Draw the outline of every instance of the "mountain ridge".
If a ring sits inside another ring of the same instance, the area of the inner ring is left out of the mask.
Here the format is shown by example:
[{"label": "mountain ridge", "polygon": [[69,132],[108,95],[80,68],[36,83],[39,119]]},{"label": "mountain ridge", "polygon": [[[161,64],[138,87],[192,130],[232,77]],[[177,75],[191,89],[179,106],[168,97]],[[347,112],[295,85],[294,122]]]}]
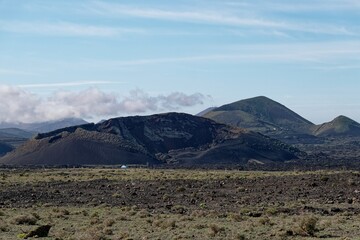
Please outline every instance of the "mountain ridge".
[{"label": "mountain ridge", "polygon": [[285,106],[271,99],[264,96],[257,96],[259,97],[250,98],[223,105],[203,115],[205,117],[217,121],[221,123],[248,129],[259,132],[266,135],[275,136],[305,134],[311,134],[311,127],[316,125]]},{"label": "mountain ridge", "polygon": [[360,136],[360,123],[359,123],[352,119],[343,115],[341,115],[332,120],[332,121],[328,122],[315,126],[313,132],[315,136],[327,137],[332,136]]},{"label": "mountain ridge", "polygon": [[33,165],[40,164],[51,165],[74,164],[99,164],[103,165],[114,164],[210,164],[218,163],[245,164],[252,158],[262,162],[275,161],[284,161],[298,158],[295,155],[298,150],[276,140],[254,132],[217,123],[209,119],[182,113],[166,113],[147,116],[138,116],[114,118],[98,124],[88,124],[74,127],[66,128],[43,134],[39,134],[33,139],[1,159],[0,163],[7,164]]},{"label": "mountain ridge", "polygon": [[88,123],[88,122],[80,118],[64,118],[56,120],[39,122],[29,123],[23,123],[19,122],[17,123],[5,122],[1,122],[0,125],[0,129],[16,128],[19,129],[27,131],[36,132],[49,132],[58,129],[62,128],[76,125],[80,125]]}]

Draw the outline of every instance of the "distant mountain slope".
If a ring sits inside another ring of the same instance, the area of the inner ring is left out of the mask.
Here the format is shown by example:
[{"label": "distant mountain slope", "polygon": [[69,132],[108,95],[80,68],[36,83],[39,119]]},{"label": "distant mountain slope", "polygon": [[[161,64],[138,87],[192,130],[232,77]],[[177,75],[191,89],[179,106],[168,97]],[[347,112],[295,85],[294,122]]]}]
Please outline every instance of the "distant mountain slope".
[{"label": "distant mountain slope", "polygon": [[41,133],[53,131],[57,129],[73,126],[86,124],[89,123],[84,120],[79,118],[67,118],[61,120],[51,121],[35,124],[32,125],[30,130]]},{"label": "distant mountain slope", "polygon": [[0,157],[13,150],[14,148],[10,145],[6,143],[0,142]]},{"label": "distant mountain slope", "polygon": [[66,119],[62,119],[53,121],[49,121],[34,123],[0,123],[0,128],[16,128],[32,132],[40,132],[40,133],[52,131],[58,129],[67,127],[72,126],[85,124],[87,123],[85,120],[77,118],[64,118]]},{"label": "distant mountain slope", "polygon": [[26,165],[31,164],[61,165],[66,164],[149,164],[171,163],[194,164],[217,164],[221,163],[238,164],[245,164],[248,160],[253,159],[260,161],[283,161],[296,158],[294,154],[297,150],[287,145],[259,134],[217,123],[208,119],[180,113],[168,113],[142,117],[138,116],[134,117],[114,118],[98,124],[89,124],[61,129],[48,133],[40,134],[13,152],[1,159],[1,163]]},{"label": "distant mountain slope", "polygon": [[314,135],[323,137],[340,136],[359,136],[360,138],[360,124],[357,122],[345,116],[339,116],[330,122],[315,126],[313,131]]},{"label": "distant mountain slope", "polygon": [[203,116],[208,113],[214,110],[215,109],[217,108],[215,107],[210,107],[202,111],[195,115],[198,116]]},{"label": "distant mountain slope", "polygon": [[4,129],[0,129],[0,142],[4,143],[13,147],[15,147],[19,146],[25,142],[30,138],[35,135],[35,133],[27,131],[21,130],[23,129],[11,128],[6,128]]},{"label": "distant mountain slope", "polygon": [[205,117],[217,121],[217,122],[248,129],[250,130],[259,132],[266,135],[274,136],[280,139],[285,139],[290,137],[313,138],[313,137],[309,135],[314,124],[299,115],[281,104],[263,96],[261,96],[239,101],[219,107],[203,115]]},{"label": "distant mountain slope", "polygon": [[35,133],[34,132],[26,131],[21,129],[15,128],[3,128],[5,129],[0,129],[0,138],[13,138],[13,137],[17,138],[21,138],[28,139],[35,135]]}]

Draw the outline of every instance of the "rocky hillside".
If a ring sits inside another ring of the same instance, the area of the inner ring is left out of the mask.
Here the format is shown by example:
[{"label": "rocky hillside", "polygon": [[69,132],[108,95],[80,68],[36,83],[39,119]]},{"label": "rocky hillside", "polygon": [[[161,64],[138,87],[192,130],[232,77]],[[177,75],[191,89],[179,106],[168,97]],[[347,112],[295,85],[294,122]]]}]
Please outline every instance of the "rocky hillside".
[{"label": "rocky hillside", "polygon": [[360,137],[360,124],[357,122],[345,116],[339,116],[330,122],[315,126],[313,131],[314,135],[322,137],[335,137],[339,136],[350,137]]},{"label": "rocky hillside", "polygon": [[128,117],[111,119],[98,124],[89,124],[61,129],[49,133],[39,134],[25,144],[1,159],[0,163],[7,164],[32,165],[97,164],[105,165],[112,164],[225,164],[246,164],[249,160],[258,162],[279,161],[284,161],[296,158],[294,154],[297,150],[277,140],[272,139],[260,134],[238,128],[220,124],[208,119],[180,113],[168,113],[142,117]]}]

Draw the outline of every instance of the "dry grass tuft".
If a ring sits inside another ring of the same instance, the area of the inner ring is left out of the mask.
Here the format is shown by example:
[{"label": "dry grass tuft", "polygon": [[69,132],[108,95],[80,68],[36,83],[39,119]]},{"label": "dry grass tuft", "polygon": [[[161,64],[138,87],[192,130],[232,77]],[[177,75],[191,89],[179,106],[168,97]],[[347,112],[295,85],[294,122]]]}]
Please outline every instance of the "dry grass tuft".
[{"label": "dry grass tuft", "polygon": [[221,227],[215,224],[211,224],[209,227],[209,234],[211,237],[215,237],[218,233],[223,232],[225,232],[225,228],[223,227]]},{"label": "dry grass tuft", "polygon": [[18,225],[34,225],[36,224],[38,219],[36,218],[32,215],[21,215],[17,216],[12,219],[12,223]]},{"label": "dry grass tuft", "polygon": [[9,226],[8,225],[4,220],[0,219],[0,232],[8,232],[9,230]]},{"label": "dry grass tuft", "polygon": [[110,227],[114,225],[115,224],[115,220],[113,219],[106,219],[104,220],[104,224],[106,227]]}]

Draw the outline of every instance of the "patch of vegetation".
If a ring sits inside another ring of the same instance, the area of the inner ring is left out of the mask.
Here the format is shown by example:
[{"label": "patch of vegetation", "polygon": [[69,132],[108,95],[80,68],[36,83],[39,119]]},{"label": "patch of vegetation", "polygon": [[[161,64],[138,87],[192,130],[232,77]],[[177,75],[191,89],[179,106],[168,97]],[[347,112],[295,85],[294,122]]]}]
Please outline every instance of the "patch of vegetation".
[{"label": "patch of vegetation", "polygon": [[[353,239],[360,235],[360,219],[357,215],[360,204],[357,200],[357,185],[349,185],[347,180],[351,179],[357,183],[360,176],[354,173],[316,172],[263,173],[222,171],[199,172],[202,177],[196,176],[195,171],[172,170],[171,175],[169,170],[135,170],[131,172],[106,169],[66,170],[62,169],[58,177],[58,170],[44,172],[44,180],[50,177],[59,178],[54,184],[42,181],[32,184],[21,184],[3,185],[2,190],[4,194],[14,191],[14,186],[19,188],[16,194],[24,196],[23,198],[13,198],[11,202],[5,200],[0,212],[0,239],[15,240],[23,233],[28,233],[40,226],[50,224],[52,227],[48,236],[41,239],[78,240],[163,239],[288,239],[327,238],[337,236]],[[34,192],[36,198],[40,190],[45,195],[51,192],[48,202],[36,202],[29,204],[33,196],[22,193],[26,191]],[[112,172],[119,178],[122,173],[127,180],[102,180],[106,178],[113,179]],[[74,196],[74,202],[67,203],[63,194],[69,192],[68,198]],[[7,181],[19,174],[15,171],[7,174]],[[63,189],[47,189],[40,186],[63,186]],[[159,176],[177,179],[169,183]],[[150,176],[140,177],[134,175],[141,172]],[[22,180],[33,179],[33,175],[29,174]],[[312,188],[308,183],[317,182],[318,186]],[[146,180],[155,176],[160,177],[156,181]],[[322,181],[321,176],[329,176],[328,181]],[[115,199],[113,204],[105,201],[105,199]],[[245,191],[237,191],[239,186],[244,187]],[[113,193],[118,193],[120,197],[112,198]],[[146,199],[144,203],[137,201],[141,198]],[[354,199],[350,205],[346,199]],[[179,187],[185,187],[184,191],[179,191]],[[131,195],[135,190],[138,195]],[[69,184],[76,187],[68,188]],[[66,174],[70,172],[76,175]],[[270,198],[275,194],[276,198]],[[84,196],[86,201],[82,202]]]},{"label": "patch of vegetation", "polygon": [[38,219],[32,215],[18,215],[20,216],[15,216],[12,221],[12,223],[19,225],[35,225],[37,223]]}]

